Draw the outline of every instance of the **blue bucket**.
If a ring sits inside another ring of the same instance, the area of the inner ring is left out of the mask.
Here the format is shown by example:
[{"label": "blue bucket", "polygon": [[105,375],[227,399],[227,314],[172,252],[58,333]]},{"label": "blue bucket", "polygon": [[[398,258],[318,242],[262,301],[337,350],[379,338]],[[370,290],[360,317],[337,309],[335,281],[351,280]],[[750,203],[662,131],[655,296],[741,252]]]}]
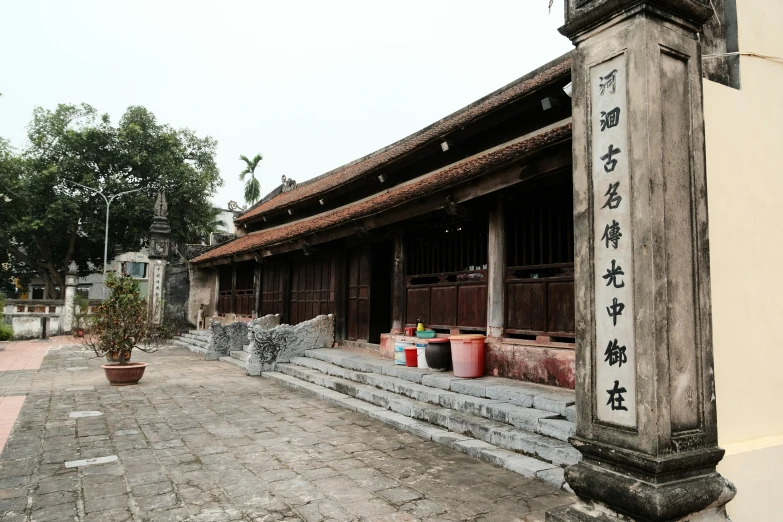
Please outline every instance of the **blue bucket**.
[{"label": "blue bucket", "polygon": [[405,366],[406,364],[404,351],[406,346],[413,346],[413,343],[399,341],[394,343],[394,360],[395,364]]}]

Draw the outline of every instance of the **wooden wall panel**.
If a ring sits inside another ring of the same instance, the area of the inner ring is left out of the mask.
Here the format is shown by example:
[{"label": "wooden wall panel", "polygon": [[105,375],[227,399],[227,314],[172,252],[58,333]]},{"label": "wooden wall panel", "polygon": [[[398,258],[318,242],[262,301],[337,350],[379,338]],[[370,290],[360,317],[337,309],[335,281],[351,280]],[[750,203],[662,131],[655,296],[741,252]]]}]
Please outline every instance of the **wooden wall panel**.
[{"label": "wooden wall panel", "polygon": [[290,261],[291,270],[290,289],[290,323],[294,324],[308,320],[324,313],[333,313],[329,310],[334,310],[334,287],[335,279],[332,275],[333,260],[329,252],[324,254],[305,256]]},{"label": "wooden wall panel", "polygon": [[512,330],[545,331],[545,306],[546,302],[545,283],[534,282],[532,283],[508,283],[507,288],[507,309],[506,328]]},{"label": "wooden wall panel", "polygon": [[556,332],[571,333],[575,332],[575,306],[574,281],[564,281],[562,282],[552,282],[548,284],[548,315],[547,319],[548,323],[547,328],[548,332]]},{"label": "wooden wall panel", "polygon": [[415,325],[418,318],[425,322],[425,324],[429,324],[430,298],[430,287],[424,287],[422,288],[407,288],[406,309],[406,323]]},{"label": "wooden wall panel", "polygon": [[369,247],[350,251],[348,261],[349,267],[347,331],[349,340],[369,340],[370,320],[370,292],[371,270],[371,252]]},{"label": "wooden wall panel", "polygon": [[432,287],[430,295],[430,306],[429,323],[434,326],[444,326],[449,327],[457,324],[457,298],[458,294],[457,290],[457,286],[448,286],[446,287]]},{"label": "wooden wall panel", "polygon": [[461,327],[465,327],[486,328],[487,310],[487,285],[463,285],[458,287],[458,304],[457,325]]},{"label": "wooden wall panel", "polygon": [[262,267],[261,288],[261,308],[259,312],[261,316],[269,314],[284,314],[284,295],[285,271],[289,268],[286,264],[279,263],[267,264]]}]

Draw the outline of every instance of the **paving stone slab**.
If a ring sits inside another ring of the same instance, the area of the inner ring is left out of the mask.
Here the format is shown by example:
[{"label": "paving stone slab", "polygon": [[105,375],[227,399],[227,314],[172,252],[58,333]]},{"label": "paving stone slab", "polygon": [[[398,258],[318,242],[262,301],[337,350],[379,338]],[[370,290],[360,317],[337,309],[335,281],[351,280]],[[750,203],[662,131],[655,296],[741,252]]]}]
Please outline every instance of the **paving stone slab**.
[{"label": "paving stone slab", "polygon": [[[573,498],[542,482],[488,464],[510,467],[514,461],[501,451],[484,448],[471,449],[483,462],[452,448],[472,438],[422,420],[444,409],[439,398],[454,392],[400,378],[332,365],[303,368],[300,375],[334,387],[329,389],[279,372],[277,378],[251,379],[230,365],[209,363],[184,348],[171,344],[153,354],[139,353],[139,360],[152,362],[154,370],[139,386],[112,389],[94,372],[68,372],[70,349],[49,354],[40,371],[28,372],[27,397],[0,460],[0,513],[14,510],[21,516],[5,515],[8,520],[154,521],[184,520],[352,520],[481,519],[475,513],[513,513],[521,503],[533,503],[550,487],[548,497],[567,505]],[[319,489],[315,481],[339,477],[352,487]],[[368,372],[385,378],[386,390],[360,380]],[[102,417],[69,418],[75,411],[101,411]],[[353,396],[361,393],[388,404],[384,408]],[[84,365],[96,371],[101,361],[90,359]],[[362,358],[354,366],[365,369]],[[512,496],[508,484],[517,486]],[[90,389],[66,390],[91,385]],[[95,393],[105,386],[108,393]],[[103,463],[106,456],[117,458]]]},{"label": "paving stone slab", "polygon": [[96,465],[108,463],[113,462],[118,460],[118,456],[114,455],[98,457],[93,458],[70,461],[64,463],[65,468],[83,467]]}]

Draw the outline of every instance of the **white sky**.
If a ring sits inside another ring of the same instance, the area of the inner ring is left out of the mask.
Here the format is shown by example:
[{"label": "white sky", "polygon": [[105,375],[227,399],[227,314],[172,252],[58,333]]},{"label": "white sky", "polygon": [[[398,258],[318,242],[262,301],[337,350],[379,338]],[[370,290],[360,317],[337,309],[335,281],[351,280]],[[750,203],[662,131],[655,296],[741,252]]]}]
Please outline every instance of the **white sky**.
[{"label": "white sky", "polygon": [[34,106],[53,108],[59,103],[88,103],[102,113],[108,112],[115,124],[128,105],[145,105],[163,122],[218,139],[217,161],[225,183],[213,201],[222,207],[232,198],[242,203],[239,155],[264,154],[259,170],[263,195],[279,184],[283,174],[301,182],[381,148],[441,118],[572,49],[570,42],[556,31],[563,21],[562,0],[556,0],[549,15],[547,0],[363,0],[348,1],[152,0],[115,1],[99,0],[2,0],[0,7],[0,48],[3,56],[0,69],[0,135],[22,147]]}]

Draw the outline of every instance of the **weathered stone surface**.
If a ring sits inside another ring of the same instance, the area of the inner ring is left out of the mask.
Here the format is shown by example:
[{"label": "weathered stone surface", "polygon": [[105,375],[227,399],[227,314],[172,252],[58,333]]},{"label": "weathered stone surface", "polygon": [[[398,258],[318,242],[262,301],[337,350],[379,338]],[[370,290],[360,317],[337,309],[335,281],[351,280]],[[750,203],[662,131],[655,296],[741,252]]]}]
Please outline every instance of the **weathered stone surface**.
[{"label": "weathered stone surface", "polygon": [[252,335],[251,330],[255,328],[266,329],[270,329],[280,325],[280,314],[267,314],[267,315],[254,319],[253,319],[247,323],[248,331],[248,341],[252,342]]},{"label": "weathered stone surface", "polygon": [[260,330],[265,330],[273,328],[281,323],[279,314],[272,315],[270,314],[247,322],[239,321],[223,324],[219,321],[212,319],[210,321],[210,334],[207,347],[206,360],[217,360],[221,357],[229,356],[231,351],[241,351],[252,335],[251,331]]},{"label": "weathered stone surface", "polygon": [[[693,514],[708,508],[719,509],[734,496],[733,487],[715,471],[724,453],[717,445],[718,440],[712,344],[708,220],[702,89],[702,24],[714,15],[708,0],[597,0],[582,2],[566,1],[566,25],[560,30],[574,42],[572,81],[573,163],[575,258],[575,309],[577,380],[576,436],[570,439],[586,458],[565,471],[567,483],[583,500],[599,501],[637,521],[697,520]],[[598,240],[606,217],[622,227],[623,240],[610,251]],[[622,339],[623,365],[605,364],[602,356],[608,339]],[[624,304],[626,321],[609,321],[603,305],[610,292]],[[606,513],[575,510],[553,514],[547,520],[603,520]],[[610,289],[597,278],[616,263],[624,268],[623,283]],[[598,117],[609,110],[623,115],[605,133],[597,128]],[[624,206],[603,205],[607,184],[620,189],[616,193]],[[610,381],[626,395],[622,408],[614,404]],[[624,157],[604,164],[604,159],[622,151]],[[535,396],[534,405],[546,401],[548,397]]]},{"label": "weathered stone surface", "polygon": [[274,370],[275,365],[279,362],[288,362],[294,357],[302,356],[307,350],[325,348],[330,348],[334,342],[334,315],[320,315],[313,319],[292,326],[283,324],[269,329],[262,324],[253,326],[251,337],[251,355],[246,364],[248,375],[260,375],[262,371]]},{"label": "weathered stone surface", "polygon": [[211,334],[205,358],[207,360],[216,360],[223,356],[227,356],[231,350],[241,350],[247,335],[247,323],[239,321],[224,325],[219,322],[211,319],[209,329]]}]

